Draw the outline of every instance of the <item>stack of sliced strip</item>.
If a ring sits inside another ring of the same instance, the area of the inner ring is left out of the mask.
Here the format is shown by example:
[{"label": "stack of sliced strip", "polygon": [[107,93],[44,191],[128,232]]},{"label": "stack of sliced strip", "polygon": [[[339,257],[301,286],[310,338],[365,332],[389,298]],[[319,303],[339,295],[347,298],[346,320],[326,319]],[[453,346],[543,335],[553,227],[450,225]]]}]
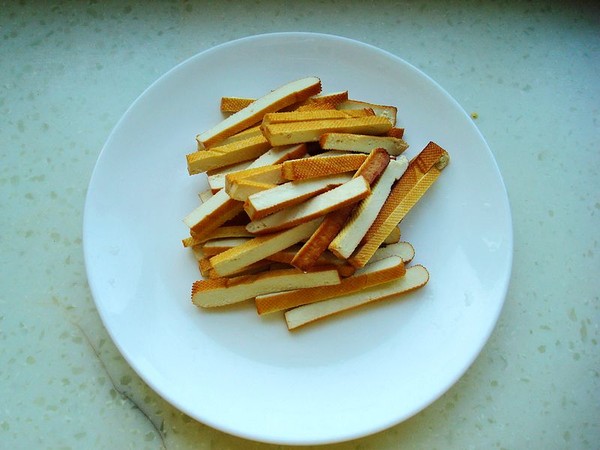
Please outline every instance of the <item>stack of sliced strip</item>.
[{"label": "stack of sliced strip", "polygon": [[259,98],[223,97],[220,110],[228,116],[213,127],[197,135],[197,151],[187,155],[189,175],[207,174],[210,189],[199,194],[200,204],[183,219],[191,232],[182,244],[193,251],[202,277],[192,285],[192,303],[203,308],[222,307],[244,301],[254,301],[259,316],[283,311],[287,326],[291,330],[347,310],[402,294],[422,287],[429,281],[429,274],[423,265],[411,265],[415,252],[411,244],[400,240],[400,222],[434,182],[449,161],[448,153],[432,141],[410,160],[402,154],[409,146],[403,139],[403,129],[396,126],[397,107],[349,99],[347,91],[322,94],[320,78],[307,77],[284,85]]}]

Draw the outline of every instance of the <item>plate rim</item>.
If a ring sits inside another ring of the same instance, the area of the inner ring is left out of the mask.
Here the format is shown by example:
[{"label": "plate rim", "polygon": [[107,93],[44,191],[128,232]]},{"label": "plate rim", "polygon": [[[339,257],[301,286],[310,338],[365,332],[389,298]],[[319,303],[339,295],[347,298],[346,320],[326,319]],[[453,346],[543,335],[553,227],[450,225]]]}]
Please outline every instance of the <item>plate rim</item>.
[{"label": "plate rim", "polygon": [[191,416],[200,422],[227,433],[256,441],[279,444],[296,445],[304,445],[327,444],[346,441],[373,434],[389,428],[406,420],[424,410],[437,400],[460,380],[470,368],[486,346],[497,324],[506,301],[512,275],[514,251],[514,232],[508,192],[496,160],[488,144],[478,127],[471,122],[473,128],[486,148],[489,157],[498,175],[506,212],[508,251],[507,269],[500,283],[502,287],[501,301],[497,303],[493,321],[489,325],[485,337],[477,347],[463,370],[435,392],[429,402],[399,418],[397,416],[383,424],[377,429],[356,434],[349,432],[345,438],[321,439],[311,439],[303,441],[287,441],[279,439],[264,439],[259,436],[243,433],[219,423],[215,423],[208,417],[199,418],[197,414],[157,386],[153,379],[139,369],[133,362],[128,350],[124,348],[99,303],[98,289],[93,282],[93,263],[90,259],[89,237],[90,219],[89,207],[92,196],[92,187],[97,175],[99,163],[106,154],[114,136],[121,128],[143,97],[156,86],[175,72],[196,59],[225,48],[263,39],[284,38],[288,39],[313,38],[345,42],[346,44],[362,46],[404,64],[411,70],[431,83],[468,118],[468,115],[459,103],[440,85],[430,76],[399,56],[371,44],[350,38],[333,34],[299,31],[255,34],[227,41],[200,51],[178,63],[159,77],[141,92],[137,98],[130,104],[113,127],[99,153],[90,177],[84,205],[82,236],[85,268],[88,283],[95,305],[104,327],[114,344],[128,364],[145,383],[150,386],[154,393],[165,400],[175,408]]}]

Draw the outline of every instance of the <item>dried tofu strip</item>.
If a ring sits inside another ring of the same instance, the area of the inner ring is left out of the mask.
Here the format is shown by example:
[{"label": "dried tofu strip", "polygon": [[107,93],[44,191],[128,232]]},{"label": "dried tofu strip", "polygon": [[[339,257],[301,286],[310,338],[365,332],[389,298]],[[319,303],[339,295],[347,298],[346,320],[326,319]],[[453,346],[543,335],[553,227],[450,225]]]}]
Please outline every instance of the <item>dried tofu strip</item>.
[{"label": "dried tofu strip", "polygon": [[[274,265],[272,261],[266,260],[261,260],[244,267],[228,275],[228,277],[257,274],[271,270]],[[202,258],[199,262],[200,271],[202,276],[207,279],[215,279],[222,278],[213,268],[208,258]]]},{"label": "dried tofu strip", "polygon": [[336,110],[336,105],[332,103],[314,103],[312,104],[307,104],[295,105],[289,108],[281,111],[307,111],[328,110]]},{"label": "dried tofu strip", "polygon": [[237,277],[202,280],[196,281],[192,288],[192,302],[196,305],[202,307],[218,307],[236,303],[256,297],[257,295],[289,289],[310,288],[317,286],[328,286],[341,283],[338,273],[335,269],[306,272],[293,268],[285,270],[270,271],[256,275],[246,275]]},{"label": "dried tofu strip", "polygon": [[220,108],[221,112],[230,113],[234,113],[239,111],[248,106],[255,101],[255,98],[235,97],[222,97],[220,103]]},{"label": "dried tofu strip", "polygon": [[371,194],[357,205],[348,221],[327,248],[340,258],[345,259],[349,258],[374,221],[379,211],[385,202],[391,190],[393,183],[401,177],[405,172],[408,165],[408,161],[404,156],[400,156],[398,160],[391,161],[383,173],[379,178],[372,188]]},{"label": "dried tofu strip", "polygon": [[229,192],[234,184],[240,181],[250,181],[262,183],[266,183],[275,185],[284,182],[285,180],[282,176],[282,164],[276,164],[260,167],[250,167],[237,172],[228,174],[225,178],[225,189]]},{"label": "dried tofu strip", "polygon": [[252,195],[271,189],[278,185],[248,180],[240,180],[233,183],[227,191],[231,198],[235,199],[239,201],[244,202]]},{"label": "dried tofu strip", "polygon": [[377,148],[372,150],[365,160],[363,164],[359,167],[354,176],[356,177],[361,176],[365,178],[369,184],[373,184],[384,171],[391,160],[389,154],[384,150],[380,148]]},{"label": "dried tofu strip", "polygon": [[[246,129],[227,138],[220,141],[212,147],[218,146],[220,147],[229,144],[242,140],[247,139],[261,135],[262,131],[259,124],[252,127]],[[198,151],[207,150],[201,143],[197,143],[198,148],[197,149]]]},{"label": "dried tofu strip", "polygon": [[221,276],[227,276],[253,263],[264,259],[271,255],[287,248],[311,236],[321,222],[320,218],[299,225],[293,228],[280,232],[254,238],[244,244],[231,249],[212,257],[210,262],[214,270]]},{"label": "dried tofu strip", "polygon": [[383,244],[393,244],[399,242],[401,235],[400,228],[397,226],[398,227],[394,227],[388,236],[384,241]]},{"label": "dried tofu strip", "polygon": [[235,172],[243,170],[249,167],[252,163],[252,161],[245,161],[229,166],[223,167],[207,173],[208,183],[212,191],[215,192],[221,189],[225,188],[225,181],[226,175]]},{"label": "dried tofu strip", "polygon": [[392,126],[391,122],[386,117],[368,116],[366,117],[325,120],[314,120],[299,122],[264,124],[262,127],[263,133],[268,140],[272,145],[284,145],[302,142],[317,142],[323,133],[334,132],[354,133],[372,135],[381,135],[386,133]]},{"label": "dried tofu strip", "polygon": [[[291,265],[307,271],[312,266],[322,253],[326,251],[329,245],[342,228],[350,216],[355,206],[356,205],[350,205],[327,214],[323,221],[317,230],[298,252]],[[355,176],[361,176],[365,178],[369,184],[374,183],[386,168],[390,161],[390,157],[384,149],[374,149],[360,168],[356,171]]]},{"label": "dried tofu strip", "polygon": [[201,275],[205,278],[209,278],[209,272],[212,268],[208,259],[209,258],[201,257],[203,258],[198,258],[198,264]]},{"label": "dried tofu strip", "polygon": [[249,196],[244,205],[244,209],[251,220],[261,219],[279,210],[299,204],[310,198],[334,188],[348,181],[352,178],[350,174],[339,174],[335,175],[293,182],[284,183],[273,188],[256,193]]},{"label": "dried tofu strip", "polygon": [[300,104],[300,107],[304,106],[313,105],[323,105],[321,104],[331,105],[334,107],[347,100],[348,100],[348,90],[324,94],[321,94],[310,97],[306,100]]},{"label": "dried tofu strip", "polygon": [[397,156],[401,154],[408,148],[408,144],[402,139],[389,136],[374,136],[345,133],[325,133],[320,138],[319,143],[322,149],[327,150],[337,150],[366,153],[370,153],[375,148],[383,148],[391,155]]},{"label": "dried tofu strip", "polygon": [[200,262],[201,260],[206,259],[205,255],[203,253],[200,245],[195,245],[191,247],[192,253],[194,256],[196,260]]},{"label": "dried tofu strip", "polygon": [[386,134],[386,136],[401,139],[403,139],[404,133],[404,128],[392,127]]},{"label": "dried tofu strip", "polygon": [[291,263],[295,267],[305,270],[309,270],[314,265],[318,259],[327,249],[329,245],[347,221],[355,207],[355,203],[341,208],[327,214],[319,227],[306,242],[297,253]]},{"label": "dried tofu strip", "polygon": [[213,196],[216,191],[213,191],[212,189],[208,189],[198,193],[199,200],[203,203],[205,202]]},{"label": "dried tofu strip", "polygon": [[[306,107],[318,107],[325,104],[330,109],[334,109],[339,104],[347,100],[348,100],[348,91],[341,91],[332,93],[315,95],[297,104],[291,106],[295,109]],[[230,113],[236,112],[248,106],[256,100],[254,98],[238,97],[228,97],[226,96],[221,98],[220,107],[221,112]]]},{"label": "dried tofu strip", "polygon": [[270,149],[271,145],[262,134],[260,135],[233,142],[222,146],[214,147],[209,150],[203,150],[197,151],[186,156],[189,174],[192,175],[228,166],[234,164],[254,159],[258,157]]},{"label": "dried tofu strip", "polygon": [[192,237],[191,236],[183,239],[182,240],[182,245],[187,248],[190,247],[190,248],[198,245],[204,241],[197,241]]},{"label": "dried tofu strip", "polygon": [[[225,190],[221,190],[212,196],[184,218],[184,223],[189,226],[192,236],[196,239],[202,239],[219,227],[240,214],[243,210],[243,203],[230,197]],[[255,160],[250,167],[265,166],[271,164],[279,164],[291,158],[299,157],[305,154],[307,149],[305,144],[298,144],[289,146],[272,148]]]},{"label": "dried tofu strip", "polygon": [[231,197],[242,202],[246,200],[249,195],[271,188],[274,185],[284,181],[281,177],[281,169],[280,164],[288,160],[302,157],[306,154],[307,148],[305,144],[290,145],[292,146],[275,147],[270,150],[258,158],[243,171],[235,172],[226,175],[225,180],[225,189]]},{"label": "dried tofu strip", "polygon": [[209,234],[228,220],[233,218],[238,214],[243,211],[243,204],[230,198],[228,194],[222,189],[196,208],[183,219],[184,223],[188,226],[196,239],[201,239]]},{"label": "dried tofu strip", "polygon": [[301,143],[285,146],[277,146],[272,148],[257,158],[248,168],[253,168],[279,164],[291,159],[302,158],[307,152],[307,147],[305,143]]},{"label": "dried tofu strip", "polygon": [[343,278],[339,284],[332,286],[302,290],[293,290],[258,296],[254,300],[259,315],[271,313],[296,307],[302,305],[313,303],[340,296],[362,291],[367,288],[391,281],[404,275],[406,271],[402,258],[392,256],[369,265],[359,270],[351,277]]},{"label": "dried tofu strip", "polygon": [[415,255],[415,251],[413,246],[407,242],[398,242],[398,243],[387,245],[383,247],[378,248],[365,267],[373,263],[386,258],[393,256],[397,256],[401,258],[405,264],[407,264],[412,261]]},{"label": "dried tofu strip", "polygon": [[297,250],[297,244],[287,248],[265,258],[270,261],[289,265],[293,256]]},{"label": "dried tofu strip", "polygon": [[345,311],[348,311],[370,303],[394,298],[401,294],[405,294],[422,287],[429,281],[429,274],[426,268],[420,265],[416,265],[406,269],[405,275],[392,281],[369,288],[353,293],[294,308],[285,313],[285,319],[289,330],[293,330],[303,326]]},{"label": "dried tofu strip", "polygon": [[281,124],[297,122],[319,121],[328,120],[354,118],[374,116],[374,111],[367,109],[351,110],[346,112],[333,109],[326,109],[324,110],[294,111],[286,112],[278,112],[267,114],[263,117],[261,128],[262,130],[266,125],[275,124]]},{"label": "dried tofu strip", "polygon": [[254,236],[246,230],[245,226],[221,226],[205,236],[204,238],[198,240],[191,237],[186,238],[182,240],[184,247],[190,247],[201,244],[209,240],[214,239],[232,238],[249,237]]},{"label": "dried tofu strip", "polygon": [[311,178],[315,178],[352,171],[356,171],[365,161],[368,156],[360,154],[344,154],[340,155],[325,156],[321,155],[316,157],[292,160],[284,162],[281,169],[282,177],[287,180],[302,180]]},{"label": "dried tofu strip", "polygon": [[374,222],[361,243],[349,260],[351,264],[358,268],[364,266],[373,254],[393,229],[405,216],[440,175],[441,171],[449,161],[448,152],[431,141],[410,163],[405,173],[400,180],[396,183]]},{"label": "dried tofu strip", "polygon": [[226,238],[212,239],[207,241],[202,245],[202,249],[203,253],[206,257],[210,257],[223,252],[239,245],[246,243],[252,237],[232,237]]},{"label": "dried tofu strip", "polygon": [[329,150],[330,151],[325,151],[313,154],[307,157],[314,158],[328,157],[335,156],[350,155],[353,153],[345,151]]},{"label": "dried tofu strip", "polygon": [[392,126],[396,124],[397,113],[397,109],[395,106],[387,105],[382,105],[361,101],[349,99],[337,105],[337,109],[342,110],[350,110],[368,108],[372,109],[378,117],[379,116],[384,117],[388,119],[392,122]]},{"label": "dried tofu strip", "polygon": [[251,221],[247,226],[247,230],[255,234],[265,234],[290,228],[313,219],[324,215],[331,211],[342,208],[350,204],[356,203],[366,197],[370,192],[370,186],[364,178],[360,176],[349,181],[335,188],[310,199],[301,204],[284,209],[268,216],[262,219]]},{"label": "dried tofu strip", "polygon": [[226,118],[213,127],[201,133],[197,137],[198,143],[208,148],[218,142],[259,122],[266,113],[277,111],[290,105],[305,100],[309,97],[317,94],[321,92],[321,82],[319,78],[315,77],[306,77],[301,79],[288,83],[261,97],[239,111]]},{"label": "dried tofu strip", "polygon": [[[352,275],[356,272],[356,269],[345,261],[341,260],[329,252],[324,252],[318,259],[313,266],[313,268],[318,267],[331,266],[336,268],[336,269],[342,277],[348,277]],[[298,246],[294,246],[276,253],[266,258],[270,261],[276,262],[288,265],[291,265],[291,262],[295,256],[299,248]]]},{"label": "dried tofu strip", "polygon": [[[245,213],[242,208],[242,211],[232,218],[225,221],[222,225],[223,226],[243,226],[245,227],[249,222],[249,218],[248,218],[246,213]],[[193,232],[192,235],[193,237]]]}]

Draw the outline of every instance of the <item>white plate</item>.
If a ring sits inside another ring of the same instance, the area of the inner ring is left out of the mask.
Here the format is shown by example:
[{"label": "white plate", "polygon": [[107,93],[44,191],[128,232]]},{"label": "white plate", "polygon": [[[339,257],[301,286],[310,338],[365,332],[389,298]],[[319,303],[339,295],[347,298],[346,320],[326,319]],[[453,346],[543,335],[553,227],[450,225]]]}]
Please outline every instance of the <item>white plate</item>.
[{"label": "white plate", "polygon": [[[117,346],[132,367],[158,394],[193,418],[226,432],[258,441],[289,444],[311,444],[343,441],[376,432],[405,420],[436,400],[462,376],[485,344],[501,311],[509,280],[512,257],[512,232],[509,206],[503,182],[489,148],[467,114],[439,85],[403,60],[377,48],[340,37],[306,33],[285,33],[255,36],[223,44],[190,58],[159,79],[136,100],[114,129],[100,155],[90,183],[85,207],[84,248],[89,281],[101,318]],[[201,311],[190,304],[190,286],[200,276],[190,252],[183,249],[179,240],[188,234],[182,218],[198,204],[197,193],[207,187],[205,175],[189,177],[184,155],[195,150],[195,135],[220,120],[219,101],[222,95],[259,96],[289,81],[309,75],[321,77],[325,93],[348,89],[352,98],[399,106],[399,126],[404,126],[412,157],[431,139],[450,151],[451,162],[440,178],[402,224],[403,238],[415,245],[417,262],[427,266],[432,278],[426,287],[400,300],[382,303],[290,333],[280,316],[259,319],[250,303],[220,311]]]}]

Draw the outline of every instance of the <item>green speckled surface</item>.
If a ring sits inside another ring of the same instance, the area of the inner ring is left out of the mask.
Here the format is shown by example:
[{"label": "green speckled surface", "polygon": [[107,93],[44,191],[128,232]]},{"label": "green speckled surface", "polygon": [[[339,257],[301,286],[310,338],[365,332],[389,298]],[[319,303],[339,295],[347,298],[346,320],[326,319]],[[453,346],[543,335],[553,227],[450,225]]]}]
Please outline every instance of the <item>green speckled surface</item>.
[{"label": "green speckled surface", "polygon": [[124,361],[104,329],[87,285],[82,252],[82,212],[88,182],[101,147],[123,112],[147,86],[177,63],[214,45],[248,35],[277,31],[314,31],[341,35],[376,45],[407,60],[439,82],[474,118],[494,153],[506,183],[512,207],[515,238],[514,264],[510,290],[499,324],[479,358],[463,378],[438,401],[413,418],[386,431],[354,441],[332,445],[332,449],[564,448],[595,449],[600,441],[599,263],[600,197],[599,111],[600,103],[600,9],[584,2],[393,2],[311,1],[285,5],[270,1],[240,2],[0,2],[0,448],[268,449],[276,446],[249,442],[212,429],[180,413],[148,388]]}]

